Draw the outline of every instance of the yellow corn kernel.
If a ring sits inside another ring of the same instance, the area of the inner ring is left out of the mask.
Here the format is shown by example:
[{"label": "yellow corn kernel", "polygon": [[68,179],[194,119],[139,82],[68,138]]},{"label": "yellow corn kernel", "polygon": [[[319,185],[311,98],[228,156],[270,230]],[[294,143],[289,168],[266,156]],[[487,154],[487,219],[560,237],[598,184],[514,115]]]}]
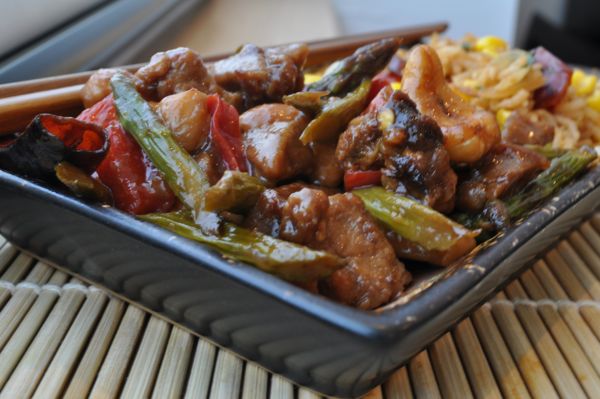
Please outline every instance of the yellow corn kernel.
[{"label": "yellow corn kernel", "polygon": [[401,83],[399,82],[392,82],[391,84],[390,82],[390,86],[391,86],[393,90],[400,90],[401,88]]},{"label": "yellow corn kernel", "polygon": [[501,52],[508,50],[508,44],[502,39],[498,37],[494,36],[484,36],[477,40],[474,46],[474,50],[488,54],[492,56],[496,56]]},{"label": "yellow corn kernel", "polygon": [[469,88],[476,89],[478,85],[478,83],[476,80],[472,79],[464,79],[461,84],[463,86]]},{"label": "yellow corn kernel", "polygon": [[386,130],[394,121],[395,119],[394,114],[392,110],[388,108],[387,108],[382,111],[378,113],[377,117],[379,124],[379,125],[382,130]]},{"label": "yellow corn kernel", "polygon": [[500,130],[502,130],[508,118],[512,113],[512,111],[510,110],[505,109],[501,109],[497,111],[496,115],[496,119],[499,126]]},{"label": "yellow corn kernel", "polygon": [[580,69],[575,69],[572,75],[571,80],[571,84],[575,90],[576,94],[580,96],[587,96],[593,93],[596,86],[597,80],[597,76],[592,74],[587,74]]},{"label": "yellow corn kernel", "polygon": [[305,73],[304,76],[304,84],[310,84],[315,82],[321,79],[322,76],[319,74],[309,73]]},{"label": "yellow corn kernel", "polygon": [[574,70],[571,77],[571,81],[570,83],[575,86],[579,85],[585,76],[585,73],[580,69],[574,69]]},{"label": "yellow corn kernel", "polygon": [[600,91],[596,90],[587,100],[587,103],[589,107],[599,112],[600,112]]}]

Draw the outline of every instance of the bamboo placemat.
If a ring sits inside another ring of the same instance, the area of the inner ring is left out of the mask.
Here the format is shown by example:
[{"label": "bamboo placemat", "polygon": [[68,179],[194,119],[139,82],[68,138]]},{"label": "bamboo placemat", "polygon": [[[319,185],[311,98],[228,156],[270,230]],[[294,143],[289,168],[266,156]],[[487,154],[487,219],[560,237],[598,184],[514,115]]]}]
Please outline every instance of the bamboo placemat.
[{"label": "bamboo placemat", "polygon": [[[95,288],[87,285],[19,251],[0,236],[0,398],[84,398],[144,397],[161,398],[319,398],[312,393],[237,357],[233,354]],[[530,398],[600,398],[600,213],[583,224],[504,290],[399,370],[384,384],[371,392],[368,398]]]}]

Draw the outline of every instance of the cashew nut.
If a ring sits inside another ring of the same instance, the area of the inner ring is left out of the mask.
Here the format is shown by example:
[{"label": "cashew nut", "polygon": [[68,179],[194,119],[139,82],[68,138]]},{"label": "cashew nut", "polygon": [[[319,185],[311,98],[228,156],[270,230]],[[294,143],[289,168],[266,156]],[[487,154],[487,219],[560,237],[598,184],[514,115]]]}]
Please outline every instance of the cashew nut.
[{"label": "cashew nut", "polygon": [[444,144],[452,161],[459,163],[473,163],[477,161],[500,141],[500,132],[494,115],[467,102],[452,90],[445,79],[442,64],[434,49],[426,45],[421,45],[416,47],[411,51],[405,68],[402,81],[402,89],[416,104],[419,111],[435,120],[441,129],[444,136]]}]

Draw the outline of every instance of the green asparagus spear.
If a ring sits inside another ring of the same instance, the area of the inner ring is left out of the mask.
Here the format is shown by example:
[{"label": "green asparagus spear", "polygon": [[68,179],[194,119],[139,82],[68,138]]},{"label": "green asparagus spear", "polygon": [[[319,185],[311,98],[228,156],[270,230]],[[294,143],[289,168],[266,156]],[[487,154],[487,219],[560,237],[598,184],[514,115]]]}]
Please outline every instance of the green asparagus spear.
[{"label": "green asparagus spear", "polygon": [[182,236],[216,248],[228,257],[251,264],[262,270],[276,275],[287,280],[297,282],[306,282],[324,278],[328,276],[336,270],[344,266],[344,261],[340,258],[327,252],[313,250],[303,246],[281,240],[228,223],[224,223],[221,236],[207,235],[194,224],[192,220],[181,213],[168,213],[164,214],[147,214],[138,218],[158,225]]},{"label": "green asparagus spear", "polygon": [[204,231],[214,233],[218,232],[220,221],[217,214],[205,210],[205,195],[210,186],[209,180],[205,172],[191,156],[176,143],[170,130],[163,124],[147,102],[139,95],[131,78],[124,74],[118,73],[111,78],[111,86],[119,119],[125,130],[132,135],[153,163],[162,174],[166,182],[183,204],[190,208],[193,212],[194,219]]},{"label": "green asparagus spear", "polygon": [[550,166],[527,184],[523,189],[516,194],[505,200],[506,208],[511,219],[519,218],[532,209],[542,201],[549,197],[562,187],[568,183],[577,175],[587,167],[591,162],[597,158],[596,151],[589,147],[585,146],[578,149],[569,151],[559,157],[552,160]]},{"label": "green asparagus spear", "polygon": [[360,84],[362,80],[373,77],[376,73],[385,67],[400,45],[400,40],[393,38],[389,38],[362,47],[358,49],[351,55],[337,62],[335,67],[330,70],[326,71],[325,75],[318,81],[308,85],[307,91],[326,91],[335,96],[340,96],[351,91]]},{"label": "green asparagus spear", "polygon": [[226,171],[217,183],[209,188],[206,193],[206,209],[210,211],[231,211],[236,212],[250,209],[256,202],[259,196],[266,188],[259,179],[244,172],[234,171]]},{"label": "green asparagus spear", "polygon": [[454,215],[453,219],[471,228],[480,228],[486,233],[480,237],[488,238],[493,234],[507,226],[513,221],[523,216],[537,205],[548,198],[571,181],[576,176],[584,170],[597,156],[596,152],[589,147],[585,146],[578,149],[568,151],[552,160],[550,166],[531,181],[517,193],[501,201],[495,200],[488,203],[481,214],[470,214],[462,213]]},{"label": "green asparagus spear", "polygon": [[435,250],[444,251],[451,248],[466,237],[474,238],[480,232],[469,230],[438,212],[413,200],[386,190],[381,187],[372,187],[353,191],[363,202],[368,212],[374,217],[379,220],[400,236],[428,250]]},{"label": "green asparagus spear", "polygon": [[552,144],[550,143],[542,146],[540,145],[524,145],[524,147],[540,154],[551,160],[552,159],[557,158],[561,156],[567,152],[567,150],[557,149],[553,148]]},{"label": "green asparagus spear", "polygon": [[321,142],[335,139],[351,120],[361,112],[367,106],[367,100],[370,88],[370,80],[365,80],[353,91],[342,98],[331,98],[326,102],[324,102],[320,113],[307,126],[300,137],[300,141],[305,145],[312,142]]},{"label": "green asparagus spear", "polygon": [[302,91],[283,96],[283,103],[290,105],[309,115],[314,116],[322,112],[324,106],[329,92],[323,91]]}]

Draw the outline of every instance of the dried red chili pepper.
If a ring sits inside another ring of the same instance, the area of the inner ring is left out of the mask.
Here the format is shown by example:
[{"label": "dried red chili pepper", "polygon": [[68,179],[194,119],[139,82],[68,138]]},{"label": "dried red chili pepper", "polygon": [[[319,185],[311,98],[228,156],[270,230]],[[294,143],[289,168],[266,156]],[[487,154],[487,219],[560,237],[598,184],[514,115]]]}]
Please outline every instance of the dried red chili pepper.
[{"label": "dried red chili pepper", "polygon": [[18,134],[3,142],[0,146],[0,167],[36,178],[49,178],[55,176],[54,167],[65,160],[88,173],[92,173],[108,152],[109,144],[107,133],[102,127],[73,118],[47,114],[38,114],[22,133]]},{"label": "dried red chili pepper", "polygon": [[210,136],[213,143],[224,164],[225,169],[232,170],[247,171],[247,160],[242,145],[241,133],[239,126],[239,115],[236,109],[231,105],[222,100],[218,95],[214,94],[208,97],[207,102],[207,106],[211,115],[211,119]]}]

